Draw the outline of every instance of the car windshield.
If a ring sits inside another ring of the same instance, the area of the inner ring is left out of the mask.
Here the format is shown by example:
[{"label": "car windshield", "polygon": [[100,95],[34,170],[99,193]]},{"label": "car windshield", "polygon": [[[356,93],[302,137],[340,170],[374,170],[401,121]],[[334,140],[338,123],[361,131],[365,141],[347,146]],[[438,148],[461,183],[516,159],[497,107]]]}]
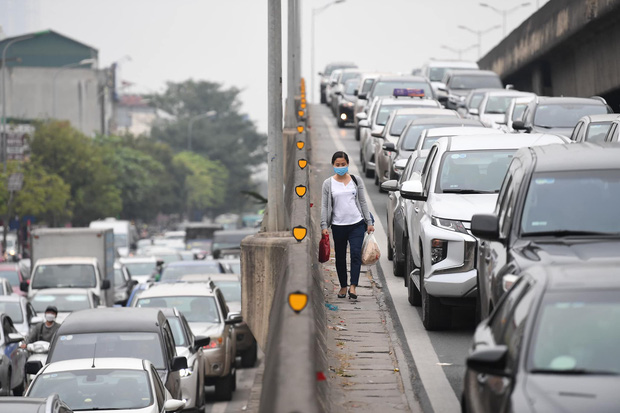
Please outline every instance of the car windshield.
[{"label": "car windshield", "polygon": [[392,96],[394,92],[394,89],[400,88],[411,89],[423,89],[426,97],[431,98],[433,97],[433,93],[430,85],[425,82],[403,80],[401,81],[378,81],[376,82],[372,93],[373,97],[382,96]]},{"label": "car windshield", "polygon": [[[611,126],[611,121],[607,121],[609,122],[604,122],[590,123],[585,136],[585,140],[589,142],[604,142],[606,136]],[[2,275],[0,272],[0,276]]]},{"label": "car windshield", "polygon": [[151,332],[101,332],[97,333],[78,333],[57,336],[47,362],[53,362],[86,358],[108,358],[125,357],[149,360],[156,368],[162,370],[167,368],[163,355],[163,346],[157,333]]},{"label": "car windshield", "polygon": [[222,273],[219,263],[216,261],[206,261],[198,265],[178,265],[165,267],[162,273],[160,281],[163,282],[174,282],[179,280],[186,275],[203,274]]},{"label": "car windshield", "polygon": [[515,150],[485,150],[479,151],[445,152],[439,171],[436,189],[436,193],[498,193]]},{"label": "car windshield", "polygon": [[359,85],[359,80],[357,79],[348,80],[345,84],[344,94],[352,96]]},{"label": "car windshield", "polygon": [[403,150],[412,151],[416,149],[418,144],[419,139],[422,132],[426,129],[430,129],[439,127],[444,126],[448,126],[441,124],[423,124],[419,125],[410,125],[405,132],[405,135],[401,137],[401,147]]},{"label": "car windshield", "polygon": [[394,136],[398,136],[402,133],[408,122],[416,119],[420,119],[433,117],[453,117],[455,112],[451,111],[444,111],[447,113],[443,114],[436,113],[434,114],[419,114],[397,115],[392,124],[389,133]]},{"label": "car windshield", "polygon": [[379,108],[375,122],[377,126],[378,125],[384,126],[385,125],[390,114],[395,110],[407,107],[407,105],[383,105]]},{"label": "car windshield", "polygon": [[435,82],[439,82],[442,80],[445,73],[449,68],[445,67],[433,67],[429,69],[429,78],[430,80]]},{"label": "car windshield", "polygon": [[14,324],[18,324],[24,321],[22,310],[20,303],[16,302],[0,302],[0,313],[5,313],[10,317]]},{"label": "car windshield", "polygon": [[360,93],[365,94],[367,94],[372,87],[373,83],[374,83],[375,79],[366,79],[363,84]]},{"label": "car windshield", "polygon": [[516,97],[512,96],[490,96],[487,100],[486,105],[484,109],[484,113],[489,114],[505,114],[511,102]]},{"label": "car windshield", "polygon": [[188,322],[203,323],[220,323],[220,319],[215,298],[212,296],[166,296],[164,297],[140,298],[137,303],[137,307],[173,308],[176,308],[184,314]]},{"label": "car windshield", "polygon": [[241,302],[241,283],[238,281],[232,281],[228,280],[226,281],[222,281],[214,280],[215,284],[219,287],[223,294],[226,302]]},{"label": "car windshield", "polygon": [[548,104],[538,106],[535,113],[534,121],[534,125],[545,128],[574,128],[580,118],[588,115],[607,114],[607,106],[600,104],[596,105],[590,104]]},{"label": "car windshield", "polygon": [[355,79],[360,77],[360,73],[356,72],[345,72],[347,73],[343,73],[341,78],[339,82],[345,84],[348,80]]},{"label": "car windshield", "polygon": [[116,248],[123,247],[128,247],[128,239],[127,234],[114,234],[114,244]]},{"label": "car windshield", "polygon": [[175,346],[183,347],[187,346],[186,340],[183,331],[181,323],[179,318],[175,317],[167,317],[168,321],[172,331],[173,337],[175,342]]},{"label": "car windshield", "polygon": [[581,290],[577,292],[549,292],[544,298],[540,308],[532,339],[528,366],[532,373],[561,374],[586,374],[620,375],[620,359],[617,345],[620,341],[620,304],[617,291],[588,291]]},{"label": "car windshield", "polygon": [[40,265],[36,267],[32,284],[32,289],[53,288],[71,287],[74,288],[92,288],[96,287],[96,276],[94,266],[89,264],[61,264],[59,265]]},{"label": "car windshield", "polygon": [[457,90],[469,89],[490,88],[502,88],[503,86],[498,76],[490,75],[486,75],[482,76],[478,75],[458,75],[450,78],[449,88]]},{"label": "car windshield", "polygon": [[6,270],[4,271],[0,271],[0,278],[4,278],[7,279],[12,286],[19,286],[20,284],[19,276],[17,271],[15,270]]},{"label": "car windshield", "polygon": [[146,371],[142,370],[108,369],[91,369],[87,370],[76,370],[42,374],[35,379],[29,392],[29,397],[46,398],[53,394],[58,394],[61,400],[65,402],[73,411],[112,410],[138,409],[147,407],[153,404],[153,396],[151,391],[150,380]]},{"label": "car windshield", "polygon": [[617,218],[617,207],[620,203],[620,170],[596,170],[592,171],[581,170],[577,171],[549,172],[536,173],[531,179],[522,215],[521,228],[523,235],[535,235],[539,233],[551,234],[556,233],[565,234],[579,232],[610,234],[620,234],[620,222]]},{"label": "car windshield", "polygon": [[132,276],[133,275],[140,276],[147,275],[151,276],[156,269],[156,262],[150,262],[146,263],[126,263],[124,264]]},{"label": "car windshield", "polygon": [[484,95],[483,93],[476,93],[478,94],[474,94],[471,99],[469,104],[469,108],[478,108],[483,99]]},{"label": "car windshield", "polygon": [[59,312],[69,312],[91,308],[90,302],[86,294],[56,294],[38,293],[30,300],[35,310],[35,311],[43,313],[48,306],[56,306]]}]

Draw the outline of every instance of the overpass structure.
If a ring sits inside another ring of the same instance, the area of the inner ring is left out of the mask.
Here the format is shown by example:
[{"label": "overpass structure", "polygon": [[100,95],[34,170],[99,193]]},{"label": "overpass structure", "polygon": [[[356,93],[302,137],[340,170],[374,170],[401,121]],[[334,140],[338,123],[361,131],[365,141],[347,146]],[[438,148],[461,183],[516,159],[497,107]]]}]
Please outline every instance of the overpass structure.
[{"label": "overpass structure", "polygon": [[620,0],[551,0],[524,22],[478,62],[481,68],[492,70],[499,74],[505,84],[513,84],[518,90],[531,91],[539,95],[554,96],[572,96],[587,97],[595,95],[604,97],[616,112],[620,109],[620,24]]}]

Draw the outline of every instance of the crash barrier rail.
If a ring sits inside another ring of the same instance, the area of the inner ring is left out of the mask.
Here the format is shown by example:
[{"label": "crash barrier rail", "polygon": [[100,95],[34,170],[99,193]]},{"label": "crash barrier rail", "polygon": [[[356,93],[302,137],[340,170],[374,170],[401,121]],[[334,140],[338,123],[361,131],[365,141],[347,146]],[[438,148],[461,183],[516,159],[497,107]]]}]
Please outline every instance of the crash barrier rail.
[{"label": "crash barrier rail", "polygon": [[308,133],[306,129],[307,112],[303,82],[302,95],[296,102],[297,114],[297,127],[293,130],[285,130],[283,136],[285,161],[284,165],[285,201],[286,210],[289,215],[290,231],[275,233],[260,233],[242,241],[242,291],[243,315],[265,355],[265,367],[261,392],[259,413],[302,412],[316,413],[329,411],[326,378],[326,319],[323,302],[323,285],[317,259],[319,235],[315,233],[310,203]]}]

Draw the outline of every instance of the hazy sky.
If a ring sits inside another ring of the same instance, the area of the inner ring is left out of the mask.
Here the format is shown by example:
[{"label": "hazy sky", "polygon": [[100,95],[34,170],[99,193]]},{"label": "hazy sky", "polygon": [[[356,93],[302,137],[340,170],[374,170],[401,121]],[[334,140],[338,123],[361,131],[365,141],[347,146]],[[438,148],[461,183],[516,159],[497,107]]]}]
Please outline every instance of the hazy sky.
[{"label": "hazy sky", "polygon": [[[0,10],[13,10],[9,15],[0,12],[0,24],[8,36],[49,28],[99,49],[101,68],[127,55],[132,59],[121,64],[120,75],[122,79],[136,84],[130,91],[140,92],[161,91],[166,80],[181,81],[189,78],[214,81],[244,89],[241,97],[245,110],[264,133],[267,127],[267,0],[0,0]],[[388,71],[409,72],[431,58],[457,58],[456,54],[440,46],[445,45],[459,50],[477,44],[477,36],[457,28],[461,24],[479,31],[502,23],[501,16],[489,9],[481,7],[478,0],[347,0],[329,8],[316,16],[316,71],[320,71],[330,60],[354,60],[362,69]],[[303,53],[302,72],[310,86],[310,34],[312,9],[328,4],[329,0],[301,0]],[[520,9],[509,15],[507,21],[508,33],[535,11],[537,1],[533,0],[531,5]],[[503,30],[499,29],[483,36],[482,45],[483,54],[501,40]],[[524,2],[517,0],[485,0],[496,8],[509,8]],[[286,0],[283,0],[283,55],[286,56]],[[463,58],[477,60],[476,48],[463,54]],[[547,0],[538,0],[541,7]]]}]

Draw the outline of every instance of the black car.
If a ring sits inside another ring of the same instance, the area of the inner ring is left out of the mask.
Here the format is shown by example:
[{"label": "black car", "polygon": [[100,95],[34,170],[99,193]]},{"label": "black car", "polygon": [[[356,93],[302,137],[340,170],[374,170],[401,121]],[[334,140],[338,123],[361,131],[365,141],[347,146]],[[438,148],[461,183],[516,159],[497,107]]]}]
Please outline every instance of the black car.
[{"label": "black car", "polygon": [[104,308],[84,310],[71,313],[61,325],[50,347],[47,363],[59,361],[94,357],[100,358],[119,357],[129,357],[149,360],[156,368],[162,381],[175,399],[181,399],[180,376],[179,370],[187,368],[187,357],[175,357],[176,350],[172,331],[168,321],[160,309],[153,308]]},{"label": "black car", "polygon": [[513,129],[530,133],[549,133],[560,134],[568,137],[572,135],[573,130],[581,118],[588,115],[599,115],[613,112],[611,108],[607,105],[604,99],[598,97],[588,98],[566,97],[537,97],[526,107],[521,120],[513,121]]},{"label": "black car", "polygon": [[574,264],[534,266],[525,271],[502,299],[490,317],[479,325],[474,335],[472,348],[467,359],[462,406],[464,412],[491,413],[617,412],[620,405],[620,359],[617,352],[620,345],[620,261],[604,264]]},{"label": "black car", "polygon": [[346,80],[341,92],[337,92],[337,111],[336,115],[337,119],[337,125],[342,128],[346,126],[346,124],[354,122],[354,108],[356,99],[355,92],[358,88],[360,79],[358,78]]},{"label": "black car", "polygon": [[319,72],[319,76],[321,76],[320,83],[320,103],[326,103],[326,87],[330,77],[333,71],[337,69],[353,68],[357,68],[357,65],[351,62],[334,62],[327,65],[323,71],[324,72]]},{"label": "black car", "polygon": [[617,217],[620,203],[620,145],[583,143],[579,144],[551,145],[521,149],[516,153],[503,182],[493,214],[478,214],[473,216],[471,227],[472,234],[480,239],[477,263],[479,308],[482,318],[486,317],[497,304],[504,291],[502,278],[508,274],[519,274],[525,269],[536,264],[589,262],[617,257],[620,250],[620,221]]}]

